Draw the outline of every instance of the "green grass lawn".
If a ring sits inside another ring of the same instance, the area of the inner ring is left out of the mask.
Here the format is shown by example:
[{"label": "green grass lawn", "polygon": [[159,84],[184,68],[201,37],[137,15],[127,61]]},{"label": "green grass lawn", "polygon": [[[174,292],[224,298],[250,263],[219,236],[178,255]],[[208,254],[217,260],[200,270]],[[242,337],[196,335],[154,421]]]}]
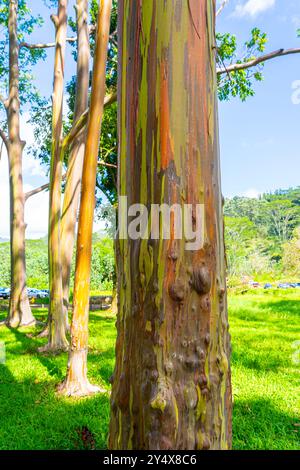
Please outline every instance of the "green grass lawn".
[{"label": "green grass lawn", "polygon": [[[280,293],[276,291],[229,297],[230,320],[232,340],[232,369],[234,402],[233,425],[233,449],[299,449],[299,399],[300,367],[292,361],[293,344],[299,337],[299,323],[300,301],[296,292]],[[25,332],[9,330],[2,326],[0,330],[0,341],[5,342],[6,350],[6,362],[0,365],[0,449],[82,449],[92,447],[103,449],[106,445],[109,416],[109,394],[78,400],[56,397],[55,387],[64,377],[67,359],[66,354],[54,357],[36,354],[36,348],[46,341],[26,337]],[[90,318],[89,378],[92,382],[100,384],[109,390],[109,378],[112,372],[114,361],[115,317],[106,312],[92,312]],[[35,316],[45,320],[46,310],[35,310]],[[91,433],[85,445],[82,435],[87,427]],[[0,318],[4,318],[4,312],[0,312]]]}]

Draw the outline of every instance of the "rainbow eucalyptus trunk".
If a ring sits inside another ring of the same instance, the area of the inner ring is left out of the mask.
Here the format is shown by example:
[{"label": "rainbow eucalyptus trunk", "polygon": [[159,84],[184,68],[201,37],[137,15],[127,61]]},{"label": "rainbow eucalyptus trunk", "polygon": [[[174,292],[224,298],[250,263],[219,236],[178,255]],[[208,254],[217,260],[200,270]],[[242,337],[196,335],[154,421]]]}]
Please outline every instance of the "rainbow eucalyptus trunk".
[{"label": "rainbow eucalyptus trunk", "polygon": [[63,309],[62,272],[61,244],[60,239],[61,197],[62,169],[62,128],[65,56],[67,25],[67,0],[59,0],[58,7],[58,13],[52,19],[56,29],[56,43],[54,65],[54,74],[53,93],[52,97],[53,103],[52,107],[53,111],[52,122],[52,148],[50,172],[49,215],[48,253],[49,257],[49,275],[50,297],[48,324],[48,344],[40,350],[43,351],[55,351],[66,350],[68,346]]},{"label": "rainbow eucalyptus trunk", "polygon": [[96,45],[94,61],[91,100],[82,177],[82,184],[78,230],[76,264],[74,291],[74,306],[71,329],[71,340],[66,380],[58,387],[61,393],[71,396],[81,396],[100,391],[99,387],[94,386],[89,383],[87,375],[88,329],[90,280],[92,245],[92,234],[94,215],[97,165],[102,118],[103,114],[105,91],[107,51],[109,36],[112,0],[100,0],[96,36]]},{"label": "rainbow eucalyptus trunk", "polygon": [[[75,229],[80,195],[81,179],[84,153],[86,133],[83,128],[75,138],[71,146],[68,164],[65,190],[61,224],[61,238],[62,272],[63,306],[67,330],[68,328],[68,314],[71,266],[75,237]],[[88,18],[88,0],[77,0],[76,6],[77,20],[77,73],[76,96],[74,116],[74,124],[88,107],[89,73],[89,60],[90,56]]]},{"label": "rainbow eucalyptus trunk", "polygon": [[[215,62],[215,2],[211,0],[197,0],[181,1],[119,0],[119,33],[120,38],[119,89],[120,112],[119,117],[119,195],[128,197],[128,206],[135,203],[145,204],[150,212],[150,204],[177,204],[183,209],[184,204],[192,204],[191,225],[196,232],[203,227],[203,235],[197,249],[187,250],[186,240],[175,236],[173,216],[169,239],[118,239],[118,282],[119,310],[117,323],[116,364],[112,379],[111,414],[109,449],[228,449],[231,445],[231,392],[229,358],[230,350],[227,314],[221,189],[220,181]],[[196,218],[196,204],[203,208],[203,218]]]},{"label": "rainbow eucalyptus trunk", "polygon": [[19,48],[17,32],[17,24],[18,4],[17,0],[10,0],[9,5],[9,96],[7,105],[8,127],[8,141],[7,146],[9,165],[10,197],[10,237],[11,259],[11,293],[8,317],[6,323],[11,327],[23,326],[33,324],[35,320],[32,314],[27,293],[26,284],[25,241],[25,233],[24,210],[25,201],[23,189],[22,170],[22,156],[25,142],[20,140],[20,110],[19,87]]}]

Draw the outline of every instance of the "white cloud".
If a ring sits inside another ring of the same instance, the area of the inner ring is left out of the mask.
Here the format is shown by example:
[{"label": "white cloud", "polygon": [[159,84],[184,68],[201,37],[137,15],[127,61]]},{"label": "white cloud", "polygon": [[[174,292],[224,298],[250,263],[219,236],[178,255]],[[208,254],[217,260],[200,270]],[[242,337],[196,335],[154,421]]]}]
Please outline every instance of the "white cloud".
[{"label": "white cloud", "polygon": [[[25,206],[25,222],[27,225],[26,234],[26,238],[40,238],[46,235],[48,226],[48,216],[49,196],[49,192],[47,191],[38,194],[28,199]],[[29,185],[24,185],[24,192],[30,191],[33,187]]]},{"label": "white cloud", "polygon": [[40,164],[39,161],[30,156],[26,155],[24,151],[22,166],[23,170],[23,172],[27,177],[34,176],[38,176],[44,178],[46,177],[46,172]]},{"label": "white cloud", "polygon": [[[41,193],[29,199],[25,207],[25,221],[27,225],[26,238],[39,238],[47,233],[48,215],[48,193]],[[5,238],[9,237],[9,208],[10,204],[9,195],[8,166],[6,153],[3,153],[0,163],[0,185],[1,189],[0,206],[0,237]],[[24,184],[24,191],[26,192],[32,190],[33,186],[28,184]]]},{"label": "white cloud", "polygon": [[254,17],[257,15],[266,11],[274,6],[276,0],[247,0],[246,3],[237,5],[234,11],[234,16],[242,17],[249,16]]},{"label": "white cloud", "polygon": [[[48,217],[49,193],[48,191],[42,192],[32,197],[26,202],[25,208],[26,238],[29,239],[37,239],[46,235],[48,231]],[[1,190],[0,197],[0,238],[9,238],[9,208],[10,204],[9,195],[8,165],[6,152],[4,150],[0,162],[0,186]],[[34,159],[24,155],[23,163],[23,168],[27,168],[24,172],[24,192],[27,192],[35,188],[26,182],[30,176],[34,174],[36,168],[39,169],[38,164]],[[94,232],[103,229],[103,222],[97,221],[94,225]],[[41,178],[37,185],[42,184],[47,180]]]},{"label": "white cloud", "polygon": [[2,157],[0,161],[0,186],[1,190],[0,199],[0,237],[7,238],[9,235],[9,197],[8,174],[8,166],[6,153],[3,148]]},{"label": "white cloud", "polygon": [[253,198],[257,199],[261,194],[261,192],[254,188],[251,188],[243,192],[242,196],[249,198]]},{"label": "white cloud", "polygon": [[[26,153],[26,151],[34,141],[33,130],[32,126],[28,123],[29,113],[24,113],[21,117],[21,138],[26,141],[26,146],[24,151],[22,164],[23,170],[24,192],[28,192],[36,187],[48,182],[48,178],[45,171],[38,161]],[[26,203],[25,208],[26,238],[28,239],[35,238],[40,238],[46,235],[48,231],[48,220],[49,192],[45,191],[33,196]],[[9,208],[10,204],[9,191],[8,168],[7,154],[5,148],[3,147],[2,157],[0,161],[0,186],[1,190],[0,195],[0,237],[5,238],[9,238]],[[94,232],[104,228],[103,222],[97,220],[94,224]]]},{"label": "white cloud", "polygon": [[294,15],[293,17],[292,15],[291,21],[294,27],[295,26],[296,28],[300,28],[300,15]]}]

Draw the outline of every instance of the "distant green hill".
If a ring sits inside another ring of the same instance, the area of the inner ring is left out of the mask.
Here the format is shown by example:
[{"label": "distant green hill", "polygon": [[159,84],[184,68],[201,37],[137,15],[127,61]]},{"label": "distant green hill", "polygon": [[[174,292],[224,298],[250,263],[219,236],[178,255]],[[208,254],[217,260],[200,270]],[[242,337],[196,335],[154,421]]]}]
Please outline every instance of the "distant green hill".
[{"label": "distant green hill", "polygon": [[280,279],[284,278],[300,280],[300,187],[286,190],[278,190],[273,193],[262,194],[259,198],[236,197],[226,200],[224,208],[225,220],[225,235],[227,254],[228,276],[240,279],[245,276],[250,276],[259,279]]},{"label": "distant green hill", "polygon": [[[91,290],[111,290],[113,285],[114,271],[114,258],[113,241],[109,239],[101,238],[97,234],[93,243],[92,269],[91,271]],[[47,237],[36,240],[26,240],[26,254],[27,276],[27,283],[29,287],[44,289],[48,289],[48,268]],[[8,287],[10,284],[10,249],[9,242],[0,243],[0,287]],[[74,252],[72,270],[72,283],[74,276],[75,254]]]},{"label": "distant green hill", "polygon": [[[300,281],[300,187],[286,190],[278,190],[273,193],[264,194],[257,199],[242,197],[237,197],[226,199],[224,208],[225,222],[225,234],[228,274],[231,282],[237,281],[239,283],[242,278],[250,277],[260,281],[264,280],[269,281],[282,279]],[[101,230],[93,234],[93,250],[91,280],[91,290],[110,290],[114,279],[115,267],[113,244],[113,240],[108,239],[105,231]],[[48,288],[48,270],[47,237],[37,240],[26,240],[26,254],[28,286],[38,288]],[[0,239],[0,286],[10,286],[10,263],[9,244],[7,240]],[[74,275],[75,256],[73,257],[72,280]]]}]

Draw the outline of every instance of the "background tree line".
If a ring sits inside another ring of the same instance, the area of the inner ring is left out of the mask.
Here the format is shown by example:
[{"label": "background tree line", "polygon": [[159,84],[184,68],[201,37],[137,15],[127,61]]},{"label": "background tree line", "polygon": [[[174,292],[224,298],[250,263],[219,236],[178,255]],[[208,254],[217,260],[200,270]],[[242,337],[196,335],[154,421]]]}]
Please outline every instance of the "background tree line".
[{"label": "background tree line", "polygon": [[295,278],[300,276],[300,248],[299,244],[300,204],[300,187],[292,189],[281,190],[261,195],[258,199],[243,197],[236,197],[226,200],[224,208],[228,272],[229,277],[254,276],[264,279],[277,279],[288,276]]},{"label": "background tree line", "polygon": [[[44,190],[49,190],[49,216],[47,257],[50,298],[47,323],[40,335],[47,337],[47,342],[38,353],[59,353],[65,351],[69,354],[66,377],[59,387],[61,394],[84,396],[101,390],[90,384],[87,377],[89,298],[91,284],[92,230],[95,205],[101,205],[104,196],[114,205],[118,195],[129,194],[129,203],[135,203],[137,195],[148,205],[155,201],[182,202],[184,197],[193,204],[205,203],[206,241],[198,253],[184,253],[182,240],[168,245],[162,239],[152,246],[132,240],[117,242],[119,308],[117,325],[116,368],[112,380],[110,448],[228,448],[231,444],[231,423],[230,346],[227,311],[216,98],[227,99],[238,96],[242,101],[253,94],[253,82],[262,80],[261,69],[265,61],[286,55],[299,53],[299,49],[282,49],[265,54],[267,35],[255,27],[251,32],[242,55],[238,56],[235,36],[229,34],[215,35],[216,3],[212,0],[166,1],[100,0],[76,0],[76,18],[69,14],[69,0],[47,1],[58,10],[51,17],[54,27],[54,41],[43,44],[27,42],[31,32],[42,23],[42,18],[33,16],[26,0],[3,0],[0,12],[0,20],[5,32],[1,45],[4,55],[0,67],[1,89],[1,137],[8,154],[11,201],[10,272],[11,293],[6,325],[13,328],[35,324],[27,295],[24,206],[27,199]],[[25,194],[23,188],[22,159],[26,143],[21,140],[21,115],[25,104],[29,107],[37,145],[32,151],[48,169],[50,183]],[[294,201],[264,196],[271,209],[267,238],[288,242],[296,225]],[[51,98],[41,96],[31,83],[32,65],[45,58],[45,49],[55,49],[53,69],[53,92]],[[67,84],[64,73],[66,48],[70,43],[73,48],[77,74]],[[71,327],[68,314],[71,284],[72,259],[75,243],[76,249]],[[243,216],[229,212],[233,221],[241,216],[254,231],[262,214],[250,216],[246,211]],[[119,127],[117,144],[116,79],[119,83]],[[63,113],[65,89],[67,92],[68,113]],[[68,26],[74,31],[74,37],[67,36]],[[121,66],[117,77],[117,51]],[[116,36],[123,47],[118,51]],[[117,5],[120,13],[117,26]],[[90,56],[94,61],[90,71]],[[258,212],[266,208],[262,203]]]},{"label": "background tree line", "polygon": [[[263,194],[257,199],[238,196],[226,199],[224,207],[226,248],[229,280],[239,282],[243,276],[248,276],[268,280],[285,278],[300,279],[300,188],[292,188],[287,190],[278,190],[273,193]],[[103,233],[93,233],[93,250],[91,270],[91,288],[94,292],[114,289],[115,258],[113,241],[104,230]],[[26,240],[27,260],[27,282],[29,287],[44,289],[48,288],[47,238],[39,240]],[[10,286],[10,260],[9,243],[0,243],[0,286]],[[73,253],[71,272],[71,286],[74,282],[75,266],[75,253]]]}]

